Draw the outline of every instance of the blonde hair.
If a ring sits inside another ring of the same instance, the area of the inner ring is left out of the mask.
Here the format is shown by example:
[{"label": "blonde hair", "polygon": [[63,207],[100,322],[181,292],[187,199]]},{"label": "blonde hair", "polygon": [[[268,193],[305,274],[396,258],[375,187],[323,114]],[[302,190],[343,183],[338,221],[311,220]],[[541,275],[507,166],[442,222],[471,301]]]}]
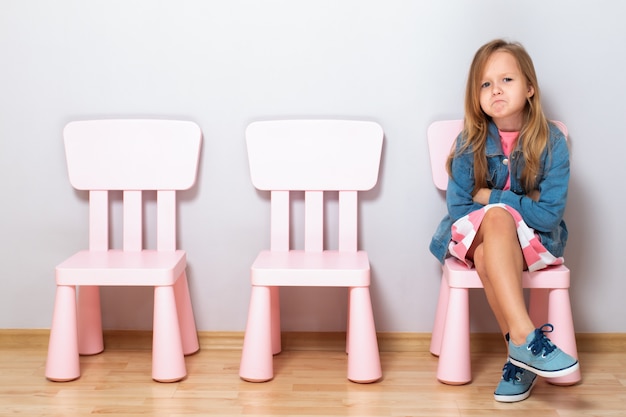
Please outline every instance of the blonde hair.
[{"label": "blonde hair", "polygon": [[480,90],[484,68],[493,53],[501,51],[509,53],[516,59],[518,66],[528,85],[534,89],[534,94],[528,98],[524,111],[525,116],[519,138],[525,161],[525,165],[521,176],[521,183],[526,193],[535,189],[540,167],[540,156],[548,144],[549,130],[548,123],[542,108],[540,91],[532,59],[521,44],[497,39],[484,45],[477,51],[471,64],[466,87],[465,104],[464,128],[461,136],[463,141],[457,152],[453,151],[448,158],[448,171],[451,175],[451,166],[452,160],[455,156],[470,148],[474,155],[474,176],[475,182],[473,194],[488,185],[486,179],[488,171],[485,149],[490,118],[482,109],[480,105]]}]

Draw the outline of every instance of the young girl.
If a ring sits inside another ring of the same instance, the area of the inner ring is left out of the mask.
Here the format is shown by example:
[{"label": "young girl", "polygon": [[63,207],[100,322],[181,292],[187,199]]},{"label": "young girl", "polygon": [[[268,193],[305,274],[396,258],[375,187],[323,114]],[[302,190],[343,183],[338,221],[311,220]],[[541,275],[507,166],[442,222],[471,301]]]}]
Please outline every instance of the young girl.
[{"label": "young girl", "polygon": [[567,375],[579,369],[577,360],[556,347],[546,336],[554,328],[549,323],[535,330],[526,308],[521,281],[523,270],[536,270],[561,263],[568,232],[563,219],[569,179],[569,153],[565,137],[559,129],[547,120],[542,110],[539,88],[532,60],[520,44],[495,39],[478,49],[470,68],[466,91],[464,127],[448,160],[449,183],[446,195],[449,212],[438,227],[430,246],[432,252],[441,262],[450,254],[475,267],[484,287],[487,299],[507,342],[509,356],[494,395],[496,401],[511,402],[527,399],[537,376],[552,377]]}]

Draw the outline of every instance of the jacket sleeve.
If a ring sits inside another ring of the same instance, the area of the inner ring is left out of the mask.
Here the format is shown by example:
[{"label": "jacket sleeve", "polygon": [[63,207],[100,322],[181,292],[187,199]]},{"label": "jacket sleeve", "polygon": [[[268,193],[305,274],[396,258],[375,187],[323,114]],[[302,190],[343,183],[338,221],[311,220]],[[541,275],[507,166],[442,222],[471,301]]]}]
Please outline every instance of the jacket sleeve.
[{"label": "jacket sleeve", "polygon": [[559,131],[557,134],[551,133],[550,149],[545,151],[542,157],[542,168],[538,185],[540,196],[538,202],[526,196],[516,194],[512,191],[492,190],[489,203],[504,203],[517,210],[528,225],[535,230],[542,232],[549,232],[557,228],[564,215],[568,189],[569,175],[569,151],[565,137]]}]

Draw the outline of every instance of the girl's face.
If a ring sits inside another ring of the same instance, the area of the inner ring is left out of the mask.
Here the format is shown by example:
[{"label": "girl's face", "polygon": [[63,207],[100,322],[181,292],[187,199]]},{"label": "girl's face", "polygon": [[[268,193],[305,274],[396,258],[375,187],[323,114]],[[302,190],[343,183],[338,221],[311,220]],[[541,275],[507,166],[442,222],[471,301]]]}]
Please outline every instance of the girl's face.
[{"label": "girl's face", "polygon": [[480,104],[483,111],[490,116],[498,128],[505,131],[517,131],[521,130],[524,117],[523,111],[529,98],[534,94],[534,88],[530,86],[521,72],[514,56],[506,51],[495,51],[487,61],[480,82]]}]

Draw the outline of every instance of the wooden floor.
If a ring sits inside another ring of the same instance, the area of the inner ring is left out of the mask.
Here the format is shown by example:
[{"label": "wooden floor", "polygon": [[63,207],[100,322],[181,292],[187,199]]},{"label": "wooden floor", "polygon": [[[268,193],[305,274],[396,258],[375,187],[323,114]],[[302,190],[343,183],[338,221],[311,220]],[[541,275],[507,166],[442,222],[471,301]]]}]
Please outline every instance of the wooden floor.
[{"label": "wooden floor", "polygon": [[287,338],[283,352],[274,359],[275,379],[266,383],[246,383],[238,377],[241,335],[212,337],[210,333],[201,336],[201,352],[187,358],[188,378],[182,382],[165,384],[150,380],[151,362],[149,335],[125,334],[106,335],[107,350],[99,355],[81,358],[82,377],[74,382],[58,383],[47,381],[44,376],[47,342],[47,332],[0,331],[0,416],[61,416],[65,417],[97,415],[175,417],[204,416],[429,416],[537,416],[546,417],[603,416],[626,416],[626,353],[621,344],[605,351],[580,351],[580,359],[584,382],[572,387],[557,387],[540,380],[528,400],[510,405],[494,402],[492,393],[499,378],[504,359],[504,351],[472,351],[472,361],[474,380],[465,386],[448,386],[435,381],[437,359],[428,353],[427,341],[408,337],[396,350],[393,343],[381,342],[381,358],[384,376],[380,382],[366,385],[355,384],[346,380],[346,356],[335,341],[317,344],[316,350],[301,350],[301,345],[311,341],[301,336]]}]

